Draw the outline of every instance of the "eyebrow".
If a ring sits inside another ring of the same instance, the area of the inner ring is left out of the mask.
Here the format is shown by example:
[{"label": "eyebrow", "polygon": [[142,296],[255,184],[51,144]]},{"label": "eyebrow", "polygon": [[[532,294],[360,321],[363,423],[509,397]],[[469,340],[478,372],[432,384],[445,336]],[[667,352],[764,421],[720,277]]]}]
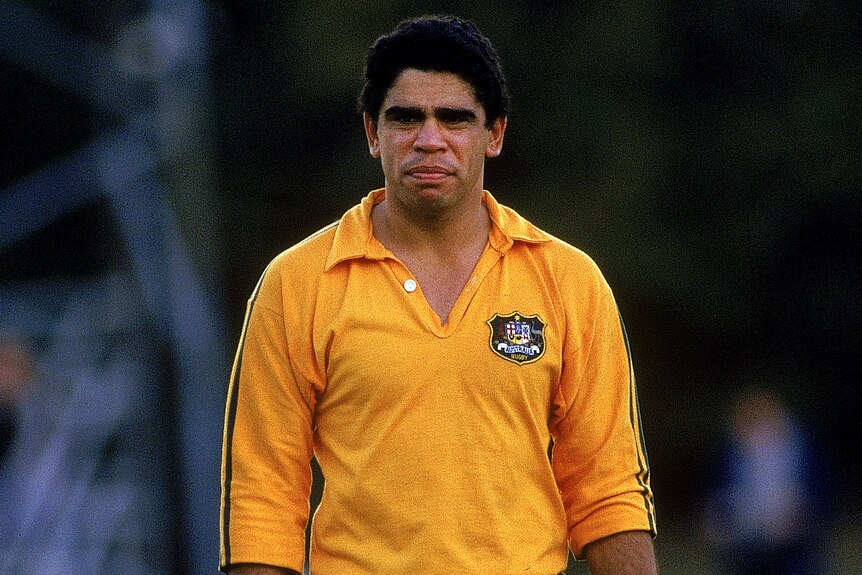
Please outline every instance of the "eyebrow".
[{"label": "eyebrow", "polygon": [[[434,108],[434,116],[439,119],[445,121],[451,121],[455,120],[464,121],[474,121],[477,117],[476,112],[469,108],[445,107]],[[416,118],[424,118],[426,114],[420,107],[398,106],[391,106],[384,111],[384,117],[388,119],[392,119],[398,116],[406,116]]]}]

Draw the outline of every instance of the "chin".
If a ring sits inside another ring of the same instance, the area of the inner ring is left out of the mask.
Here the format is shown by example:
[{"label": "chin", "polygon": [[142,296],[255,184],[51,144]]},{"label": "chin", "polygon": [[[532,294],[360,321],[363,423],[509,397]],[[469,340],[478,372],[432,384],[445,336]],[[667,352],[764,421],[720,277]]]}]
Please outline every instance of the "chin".
[{"label": "chin", "polygon": [[429,217],[437,216],[457,204],[457,198],[448,190],[435,186],[425,186],[409,190],[407,196],[405,204],[415,213]]}]

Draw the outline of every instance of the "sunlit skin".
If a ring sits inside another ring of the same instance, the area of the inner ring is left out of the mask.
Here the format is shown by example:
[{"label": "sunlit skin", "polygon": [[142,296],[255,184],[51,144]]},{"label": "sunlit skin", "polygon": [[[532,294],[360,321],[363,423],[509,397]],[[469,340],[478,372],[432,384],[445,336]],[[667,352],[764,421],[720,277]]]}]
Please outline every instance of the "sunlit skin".
[{"label": "sunlit skin", "polygon": [[498,156],[501,152],[506,123],[505,118],[497,119],[488,129],[484,109],[477,100],[470,84],[452,73],[407,69],[400,74],[387,93],[378,118],[373,119],[365,115],[364,122],[371,155],[381,160],[387,193],[386,210],[391,217],[418,225],[439,223],[454,217],[469,217],[481,208],[485,158]]}]

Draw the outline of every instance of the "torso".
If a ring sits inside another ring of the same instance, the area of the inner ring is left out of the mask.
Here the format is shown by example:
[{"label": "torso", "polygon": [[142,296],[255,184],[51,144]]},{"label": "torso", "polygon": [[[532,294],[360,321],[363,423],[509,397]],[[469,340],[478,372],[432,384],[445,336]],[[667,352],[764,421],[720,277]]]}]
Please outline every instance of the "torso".
[{"label": "torso", "polygon": [[[314,291],[322,298],[290,295],[289,300],[313,301],[314,313],[286,313],[288,337],[314,344],[312,359],[326,379],[315,404],[315,453],[327,478],[327,494],[314,519],[313,563],[321,573],[513,573],[518,572],[557,573],[565,567],[567,519],[547,454],[553,393],[561,378],[563,346],[554,291],[546,289],[544,266],[526,244],[502,257],[492,248],[485,250],[476,266],[471,261],[482,249],[459,250],[456,261],[398,248],[388,250],[397,258],[345,260],[320,277]],[[536,361],[520,364],[501,356],[493,344],[492,317],[517,311],[539,316],[546,325],[541,343],[544,353]],[[402,265],[422,289],[405,292]],[[445,330],[430,320],[432,309],[446,324]],[[309,316],[314,317],[314,328],[295,326]],[[285,284],[295,281],[288,271]]]}]

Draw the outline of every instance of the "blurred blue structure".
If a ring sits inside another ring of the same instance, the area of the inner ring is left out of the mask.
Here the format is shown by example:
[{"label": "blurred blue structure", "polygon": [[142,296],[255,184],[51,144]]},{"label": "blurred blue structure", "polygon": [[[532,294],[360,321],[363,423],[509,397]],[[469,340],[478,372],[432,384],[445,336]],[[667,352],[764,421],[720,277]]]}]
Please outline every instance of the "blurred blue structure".
[{"label": "blurred blue structure", "polygon": [[834,571],[828,563],[826,540],[829,532],[831,491],[822,446],[817,445],[811,433],[799,423],[781,397],[773,391],[756,386],[742,391],[735,400],[729,416],[727,444],[714,470],[715,482],[705,516],[707,537],[714,544],[720,572],[729,575],[759,574],[764,575],[812,575]]},{"label": "blurred blue structure", "polygon": [[[174,487],[181,493],[183,540],[175,545],[186,555],[175,562],[193,574],[214,572],[217,559],[219,461],[227,352],[225,322],[191,257],[167,198],[180,193],[164,175],[164,167],[188,161],[194,181],[207,180],[201,117],[207,106],[207,10],[203,1],[147,1],[143,12],[130,13],[113,46],[105,46],[62,26],[28,3],[0,2],[0,58],[88,102],[92,107],[119,121],[83,147],[0,190],[0,252],[96,198],[107,199],[125,248],[128,276],[99,279],[88,285],[47,287],[50,301],[63,297],[62,313],[80,316],[67,326],[66,343],[75,344],[73,333],[85,325],[96,301],[111,301],[120,307],[134,305],[116,294],[138,288],[159,342],[170,349],[179,405],[180,478]],[[154,377],[140,370],[152,365],[149,358],[129,363],[117,358],[114,366],[128,365],[107,379],[75,378],[68,410],[58,415],[56,449],[66,449],[81,442],[61,440],[74,428],[106,418],[132,417],[136,410],[125,403],[141,399],[141,390],[164,395],[165,390],[141,385]],[[94,507],[129,494],[96,494],[83,488],[62,493],[65,506],[83,505],[87,497],[109,498],[88,503]],[[46,286],[16,286],[4,288],[1,311],[8,316],[15,306],[28,305],[20,289],[32,293]],[[21,528],[32,537],[44,537],[38,521],[64,510],[46,505],[30,514]],[[33,563],[33,549],[0,557],[0,570],[6,574]],[[86,565],[74,565],[89,573],[120,573],[94,556]],[[143,324],[138,316],[119,329],[140,334]],[[98,462],[82,461],[78,469],[84,478]],[[51,492],[51,474],[43,470],[38,477]],[[156,406],[165,400],[146,396],[143,401]],[[86,329],[77,345],[86,350]],[[111,353],[133,352],[132,348],[119,347]],[[93,350],[108,344],[99,336]],[[158,442],[160,437],[144,434],[149,440]],[[70,452],[55,460],[76,457]],[[98,388],[110,381],[110,390]],[[133,422],[146,428],[146,420]],[[103,431],[117,428],[106,424]],[[97,325],[89,333],[100,333]],[[87,452],[76,454],[86,460]]]},{"label": "blurred blue structure", "polygon": [[9,453],[0,466],[0,514],[4,527],[0,548],[0,572],[11,575],[31,573],[66,573],[70,565],[92,573],[174,573],[171,540],[174,526],[170,480],[171,442],[165,441],[169,423],[160,411],[159,393],[164,393],[159,377],[161,357],[153,344],[153,329],[143,309],[128,300],[135,291],[130,274],[115,274],[96,279],[45,281],[0,289],[0,323],[17,325],[19,336],[41,344],[30,347],[37,366],[17,406],[18,431]]}]

